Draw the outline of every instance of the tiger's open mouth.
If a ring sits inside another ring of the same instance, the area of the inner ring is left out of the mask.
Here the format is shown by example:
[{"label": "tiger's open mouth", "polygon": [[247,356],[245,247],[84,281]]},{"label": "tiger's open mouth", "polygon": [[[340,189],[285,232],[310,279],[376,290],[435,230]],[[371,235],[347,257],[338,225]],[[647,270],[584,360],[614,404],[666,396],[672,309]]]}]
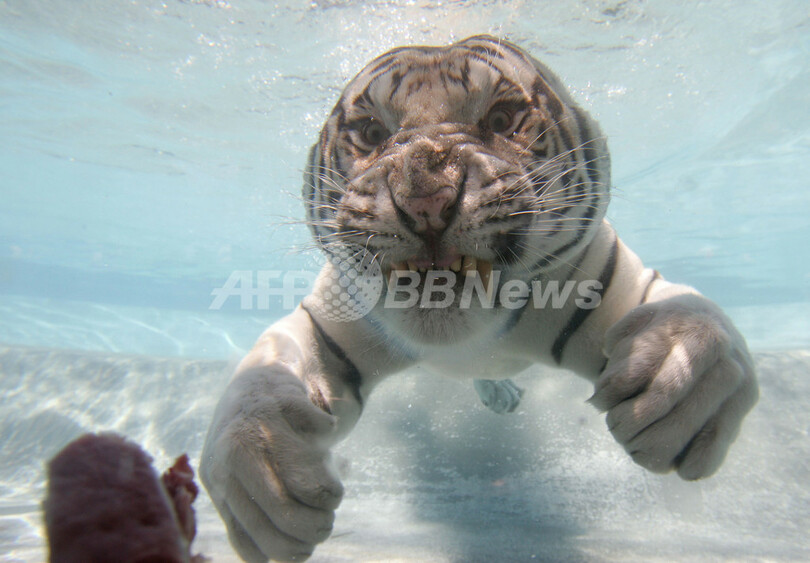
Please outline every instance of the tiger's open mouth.
[{"label": "tiger's open mouth", "polygon": [[402,285],[400,280],[407,277],[412,279],[416,274],[419,278],[415,288],[421,295],[434,289],[449,290],[460,290],[472,287],[476,277],[480,280],[486,300],[491,301],[496,288],[498,275],[493,276],[493,263],[488,261],[469,256],[458,256],[438,263],[427,260],[414,259],[405,261],[392,263],[387,274],[389,288],[396,288]]}]

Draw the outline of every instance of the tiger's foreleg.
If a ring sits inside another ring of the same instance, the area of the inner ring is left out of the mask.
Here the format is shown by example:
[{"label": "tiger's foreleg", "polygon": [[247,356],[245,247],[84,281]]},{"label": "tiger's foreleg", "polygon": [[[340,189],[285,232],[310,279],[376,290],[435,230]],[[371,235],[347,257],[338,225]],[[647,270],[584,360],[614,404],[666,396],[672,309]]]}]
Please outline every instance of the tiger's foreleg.
[{"label": "tiger's foreleg", "polygon": [[300,308],[267,330],[237,369],[217,407],[209,429],[200,463],[200,477],[227,526],[230,542],[245,561],[304,560],[311,554],[315,546],[330,535],[337,508],[343,495],[343,487],[332,465],[330,447],[353,427],[362,409],[362,397],[345,374],[347,361],[337,356],[324,341],[315,322],[304,309]]},{"label": "tiger's foreleg", "polygon": [[684,287],[661,281],[662,290],[648,302],[635,308],[607,331],[604,343],[607,365],[595,383],[595,392],[589,402],[606,413],[609,430],[637,463],[653,471],[664,472],[675,469],[682,478],[692,480],[710,475],[717,470],[738,433],[743,418],[757,401],[758,392],[753,363],[743,338],[717,306],[701,295],[684,291]]},{"label": "tiger's foreleg", "polygon": [[606,361],[594,378],[595,390],[589,402],[605,413],[609,431],[639,465],[656,472],[677,471],[682,478],[691,480],[711,475],[717,470],[738,433],[743,419],[757,401],[758,389],[753,361],[742,335],[717,305],[688,286],[670,283],[642,265],[638,257],[619,243],[616,270],[610,287],[589,321],[595,321],[588,338],[599,345]]}]

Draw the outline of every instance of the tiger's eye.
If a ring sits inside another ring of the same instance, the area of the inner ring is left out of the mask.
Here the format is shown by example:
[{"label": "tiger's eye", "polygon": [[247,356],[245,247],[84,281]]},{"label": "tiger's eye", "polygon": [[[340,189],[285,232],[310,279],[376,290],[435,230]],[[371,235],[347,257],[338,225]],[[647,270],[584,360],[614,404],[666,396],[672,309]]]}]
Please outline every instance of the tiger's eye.
[{"label": "tiger's eye", "polygon": [[495,108],[487,116],[487,126],[492,132],[501,133],[509,129],[512,123],[512,114],[506,110],[501,108]]},{"label": "tiger's eye", "polygon": [[375,146],[380,144],[389,136],[389,132],[382,123],[371,118],[362,129],[363,140],[370,145]]}]

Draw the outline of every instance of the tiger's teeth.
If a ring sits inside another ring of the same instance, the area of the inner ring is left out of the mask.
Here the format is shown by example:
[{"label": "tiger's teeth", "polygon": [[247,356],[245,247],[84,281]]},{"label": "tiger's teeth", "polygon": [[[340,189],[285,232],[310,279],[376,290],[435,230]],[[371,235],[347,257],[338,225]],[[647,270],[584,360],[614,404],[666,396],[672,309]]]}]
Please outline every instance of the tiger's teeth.
[{"label": "tiger's teeth", "polygon": [[445,271],[450,270],[466,277],[474,273],[480,277],[482,287],[488,300],[491,304],[496,289],[497,281],[497,276],[493,276],[493,266],[492,262],[477,259],[473,257],[464,256],[458,258],[448,266],[417,267],[415,263],[410,261],[396,262],[392,263],[387,274],[390,285],[396,286],[399,279],[409,272],[424,274],[429,271]]},{"label": "tiger's teeth", "polygon": [[464,256],[462,261],[461,270],[465,276],[471,272],[477,269],[477,260],[473,257]]},{"label": "tiger's teeth", "polygon": [[491,302],[494,292],[494,283],[492,283],[492,263],[487,261],[478,261],[477,270],[480,276],[486,292],[487,300]]}]

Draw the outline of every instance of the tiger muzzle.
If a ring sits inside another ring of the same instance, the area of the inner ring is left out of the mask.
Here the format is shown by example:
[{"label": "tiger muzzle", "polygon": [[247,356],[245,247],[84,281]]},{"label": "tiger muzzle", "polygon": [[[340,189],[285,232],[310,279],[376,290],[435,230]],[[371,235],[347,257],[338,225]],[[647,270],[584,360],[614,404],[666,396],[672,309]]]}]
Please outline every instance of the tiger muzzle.
[{"label": "tiger muzzle", "polygon": [[419,135],[408,139],[400,154],[399,165],[394,167],[389,174],[388,181],[394,203],[412,231],[420,235],[438,236],[445,230],[457,211],[457,204],[461,193],[466,168],[457,150],[459,138],[441,137],[437,139]]}]

